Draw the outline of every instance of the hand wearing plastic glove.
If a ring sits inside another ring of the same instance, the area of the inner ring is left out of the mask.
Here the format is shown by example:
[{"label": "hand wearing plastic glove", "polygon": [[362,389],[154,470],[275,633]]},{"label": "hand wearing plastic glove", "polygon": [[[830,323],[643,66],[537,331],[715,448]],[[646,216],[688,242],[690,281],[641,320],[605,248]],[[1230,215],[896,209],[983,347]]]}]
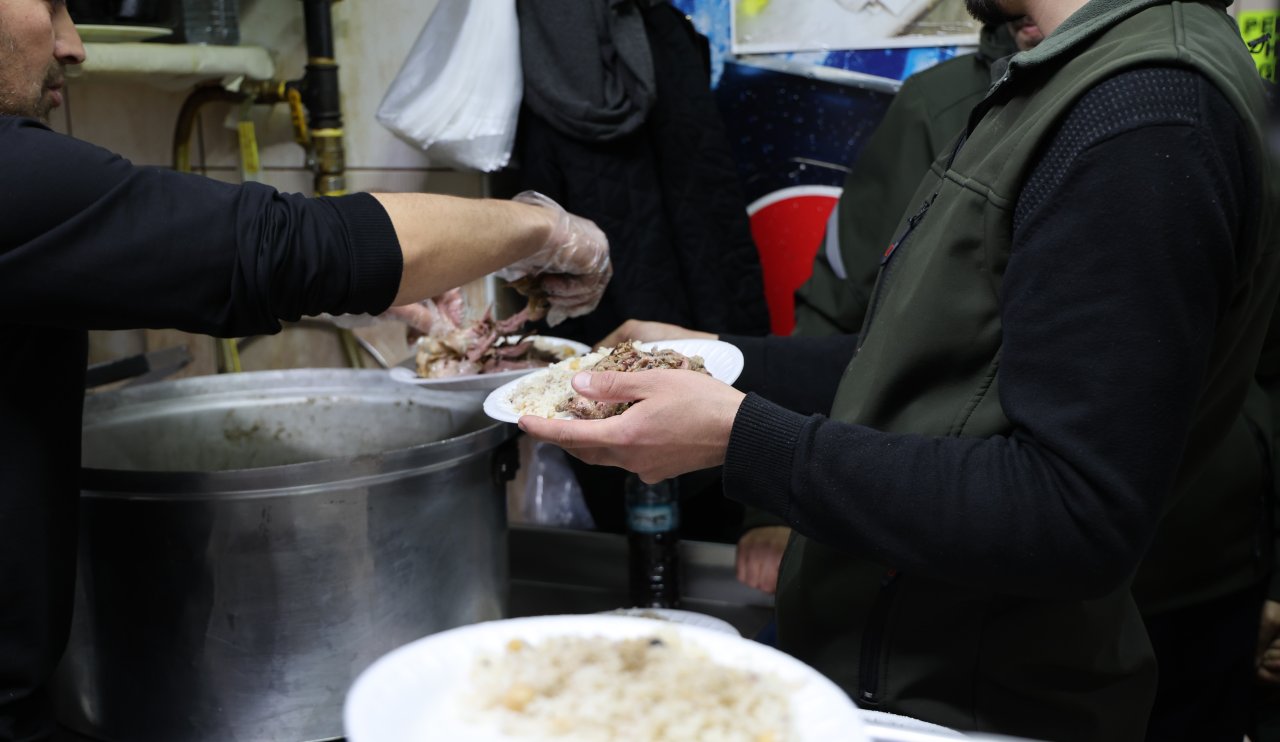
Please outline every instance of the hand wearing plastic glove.
[{"label": "hand wearing plastic glove", "polygon": [[499,277],[509,281],[521,293],[531,298],[531,319],[541,318],[540,305],[545,301],[547,322],[553,326],[570,317],[581,316],[593,310],[599,304],[612,273],[607,237],[592,221],[568,213],[553,200],[535,191],[525,191],[514,197],[513,201],[540,206],[549,210],[555,221],[551,234],[543,247],[529,257],[516,262],[497,272]]},{"label": "hand wearing plastic glove", "polygon": [[455,330],[463,323],[465,304],[461,289],[454,288],[436,297],[411,304],[390,307],[383,313],[375,316],[366,314],[318,315],[318,319],[324,319],[341,328],[350,329],[369,327],[386,320],[397,321],[409,327],[409,341],[421,335],[442,334]]},{"label": "hand wearing plastic glove", "polygon": [[463,325],[465,306],[464,298],[460,289],[454,288],[437,297],[412,304],[391,307],[379,316],[400,321],[410,328],[411,341],[416,335],[445,334]]}]

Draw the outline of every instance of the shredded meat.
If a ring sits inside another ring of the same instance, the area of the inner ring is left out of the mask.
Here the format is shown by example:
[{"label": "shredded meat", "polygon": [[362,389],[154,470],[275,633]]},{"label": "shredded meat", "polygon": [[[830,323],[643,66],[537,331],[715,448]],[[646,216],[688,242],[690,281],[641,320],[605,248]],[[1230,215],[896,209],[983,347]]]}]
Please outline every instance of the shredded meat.
[{"label": "shredded meat", "polygon": [[416,359],[419,377],[439,378],[499,372],[509,370],[545,366],[563,359],[558,354],[538,348],[530,336],[518,334],[529,319],[529,307],[504,320],[494,320],[490,306],[479,320],[468,322],[463,319],[464,306],[460,302],[440,306],[441,316],[432,326],[430,333],[418,339]]},{"label": "shredded meat", "polygon": [[[663,369],[677,369],[694,371],[710,375],[700,356],[686,356],[670,349],[659,349],[651,353],[635,348],[633,341],[624,341],[614,348],[611,352],[592,367],[590,371],[607,371],[630,372]],[[602,419],[620,414],[630,407],[635,402],[606,402],[591,400],[576,394],[572,394],[555,408],[557,412],[566,412],[580,419]]]},{"label": "shredded meat", "polygon": [[521,312],[525,317],[525,321],[532,322],[544,319],[549,312],[550,304],[547,293],[541,282],[541,276],[535,276],[531,275],[509,282],[509,286],[528,299],[527,307]]}]

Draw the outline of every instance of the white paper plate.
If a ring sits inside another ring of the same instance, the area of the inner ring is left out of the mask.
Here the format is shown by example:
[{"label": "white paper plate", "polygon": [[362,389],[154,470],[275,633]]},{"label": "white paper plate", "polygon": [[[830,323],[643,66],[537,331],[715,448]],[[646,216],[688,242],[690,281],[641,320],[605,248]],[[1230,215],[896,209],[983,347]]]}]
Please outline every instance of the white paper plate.
[{"label": "white paper plate", "polygon": [[[876,740],[884,740],[897,739],[894,735],[880,732],[887,730],[927,734],[933,737],[964,739],[966,735],[953,729],[914,718],[875,710],[859,709],[858,713],[864,723],[868,727]],[[908,739],[913,738],[907,734]]]},{"label": "white paper plate", "polygon": [[[732,384],[743,371],[744,359],[741,351],[734,345],[718,340],[696,339],[671,340],[637,343],[636,347],[642,350],[671,349],[688,356],[701,356],[707,369],[713,377],[727,384]],[[484,402],[484,410],[491,418],[505,422],[517,422],[521,414],[511,405],[511,396],[525,379],[521,378],[505,384],[492,391]],[[546,369],[539,369],[533,373],[546,373]]]},{"label": "white paper plate", "polygon": [[[344,723],[347,742],[415,742],[446,739],[452,742],[517,741],[498,731],[496,725],[482,726],[463,720],[463,695],[468,692],[472,665],[480,654],[497,654],[513,638],[534,642],[553,636],[598,636],[616,639],[647,635],[656,630],[652,620],[604,615],[533,617],[481,623],[436,634],[401,647],[378,660],[359,676],[347,696],[344,708]],[[790,656],[757,642],[694,626],[672,624],[663,630],[676,631],[682,641],[698,647],[717,663],[771,675],[789,685],[793,727],[800,742],[870,742],[854,704],[840,688],[813,669]],[[519,741],[528,742],[533,738],[520,736]]]},{"label": "white paper plate", "polygon": [[161,27],[114,25],[77,24],[76,29],[83,42],[94,43],[106,43],[135,42],[168,36],[172,34],[172,29]]},{"label": "white paper plate", "polygon": [[705,628],[734,636],[741,636],[740,632],[730,623],[716,617],[701,613],[677,609],[633,607],[635,608],[621,608],[600,613],[600,615],[617,615],[641,618],[662,622],[676,623]]},{"label": "white paper plate", "polygon": [[[393,380],[439,390],[482,391],[491,391],[511,381],[540,370],[539,368],[517,369],[492,373],[440,378],[422,378],[416,374],[416,358],[411,358],[403,364],[392,368],[389,372]],[[568,339],[546,336],[532,336],[537,347],[549,350],[560,350],[569,349],[573,351],[568,357],[590,353],[590,347],[582,343]],[[508,340],[515,341],[521,336],[508,336]]]}]

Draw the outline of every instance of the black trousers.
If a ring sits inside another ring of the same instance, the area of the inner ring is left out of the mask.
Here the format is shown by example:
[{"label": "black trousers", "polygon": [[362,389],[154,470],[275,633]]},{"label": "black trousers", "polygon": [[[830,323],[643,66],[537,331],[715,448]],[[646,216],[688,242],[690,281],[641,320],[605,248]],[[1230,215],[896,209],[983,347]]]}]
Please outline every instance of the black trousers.
[{"label": "black trousers", "polygon": [[1201,604],[1148,617],[1145,621],[1158,663],[1159,680],[1146,738],[1148,742],[1240,742],[1250,729],[1255,681],[1254,657],[1264,593],[1261,585]]}]

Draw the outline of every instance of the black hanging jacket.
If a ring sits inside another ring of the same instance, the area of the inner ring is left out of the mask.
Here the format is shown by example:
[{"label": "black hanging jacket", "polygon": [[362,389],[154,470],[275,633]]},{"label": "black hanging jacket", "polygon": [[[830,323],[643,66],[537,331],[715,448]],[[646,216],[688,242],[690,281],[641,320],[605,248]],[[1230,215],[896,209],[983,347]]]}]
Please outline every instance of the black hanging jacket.
[{"label": "black hanging jacket", "polygon": [[[667,4],[613,2],[594,28],[548,21],[572,11],[559,0],[520,3],[526,96],[516,147],[518,188],[537,190],[559,201],[567,210],[594,220],[610,238],[615,275],[598,310],[557,327],[555,333],[592,344],[631,317],[675,323],[713,332],[762,335],[769,330],[758,254],[750,233],[743,192],[710,87],[707,43],[677,10]],[[597,103],[590,126],[566,124],[561,116],[542,116],[537,111],[553,90],[560,100],[571,100],[566,85],[596,86],[576,98]],[[627,14],[640,14],[648,41],[653,79],[647,82],[644,61],[628,31],[637,25],[621,22]],[[597,59],[605,74],[572,74],[571,59]],[[649,106],[642,124],[635,126],[636,114]],[[624,94],[635,97],[630,107],[619,100]]]}]

